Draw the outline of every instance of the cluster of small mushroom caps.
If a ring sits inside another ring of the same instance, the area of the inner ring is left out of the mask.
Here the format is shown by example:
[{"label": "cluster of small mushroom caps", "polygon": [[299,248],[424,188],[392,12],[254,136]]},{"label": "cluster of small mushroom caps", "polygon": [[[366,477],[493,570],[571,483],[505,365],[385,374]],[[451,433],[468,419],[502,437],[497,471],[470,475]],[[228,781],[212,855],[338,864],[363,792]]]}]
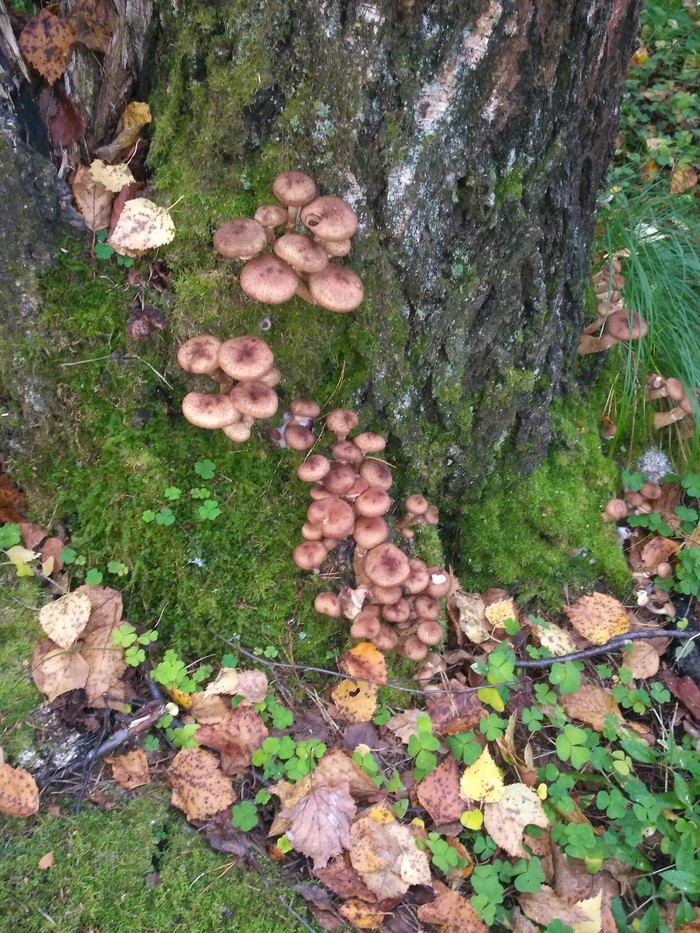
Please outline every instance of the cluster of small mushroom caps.
[{"label": "cluster of small mushroom caps", "polygon": [[279,398],[274,390],[282,375],[274,365],[274,356],[266,341],[257,336],[243,336],[224,341],[210,335],[201,335],[190,339],[180,347],[177,356],[178,364],[187,372],[207,376],[219,385],[219,393],[193,391],[186,394],[181,405],[185,419],[197,427],[208,429],[221,429],[232,441],[243,442],[249,439],[254,419],[271,418],[277,412]]},{"label": "cluster of small mushroom caps", "polygon": [[448,595],[452,584],[448,573],[417,558],[410,558],[389,539],[392,532],[406,540],[413,538],[413,525],[438,523],[438,512],[422,495],[414,494],[405,499],[403,518],[389,526],[386,517],[393,503],[389,493],[393,480],[391,466],[375,456],[385,448],[385,440],[378,434],[365,432],[348,437],[358,424],[358,415],[351,410],[339,408],[330,412],[326,418],[326,428],[336,436],[331,458],[318,453],[311,454],[300,464],[297,473],[302,481],[313,483],[310,494],[313,501],[307,511],[307,521],[300,530],[304,539],[294,550],[294,561],[301,569],[317,571],[339,542],[350,538],[354,543],[355,588],[345,587],[339,593],[319,592],[314,603],[316,610],[333,618],[345,617],[352,621],[350,637],[370,641],[381,651],[395,651],[416,662],[426,657],[430,648],[441,641],[443,633],[439,620],[441,610],[439,599]]},{"label": "cluster of small mushroom caps", "polygon": [[218,253],[227,258],[245,260],[240,276],[240,287],[249,298],[267,304],[282,304],[296,295],[309,302],[337,313],[345,313],[355,310],[363,299],[364,289],[361,279],[349,269],[330,261],[331,257],[344,257],[350,252],[351,240],[357,229],[358,219],[352,208],[342,199],[334,196],[318,196],[315,182],[306,174],[293,171],[279,175],[273,182],[272,190],[277,202],[263,205],[256,210],[254,217],[224,222],[214,233],[213,244]]},{"label": "cluster of small mushroom caps", "polygon": [[585,327],[579,345],[579,354],[602,352],[617,343],[641,339],[649,332],[646,320],[637,312],[625,308],[621,294],[624,283],[619,255],[611,256],[608,263],[593,276],[593,284],[597,301],[597,319]]},{"label": "cluster of small mushroom caps", "polygon": [[[655,401],[661,399],[667,399],[671,406],[669,410],[654,413],[654,428],[659,429],[678,423],[687,417],[688,418],[680,437],[688,437],[693,435],[694,431],[693,416],[695,412],[694,406],[683,385],[678,379],[671,377],[665,378],[655,373],[650,373],[646,379],[644,396],[646,401]],[[700,404],[696,389],[695,398],[696,409]]]}]

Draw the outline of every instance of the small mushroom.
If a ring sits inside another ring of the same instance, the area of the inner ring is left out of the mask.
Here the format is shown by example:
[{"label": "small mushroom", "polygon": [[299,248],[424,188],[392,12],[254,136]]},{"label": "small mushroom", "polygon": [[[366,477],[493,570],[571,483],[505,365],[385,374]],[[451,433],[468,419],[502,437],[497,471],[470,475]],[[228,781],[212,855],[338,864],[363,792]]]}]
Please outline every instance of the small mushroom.
[{"label": "small mushroom", "polygon": [[329,263],[321,271],[309,274],[308,279],[308,289],[314,302],[322,307],[337,313],[348,313],[355,310],[362,302],[364,294],[364,287],[360,278],[352,271],[344,267]]},{"label": "small mushroom", "polygon": [[409,576],[410,570],[408,559],[404,553],[391,543],[385,542],[368,551],[363,562],[364,571],[371,582],[384,586],[390,586],[402,584],[405,579]]},{"label": "small mushroom", "polygon": [[233,338],[220,345],[217,358],[219,367],[232,379],[245,381],[258,380],[272,370],[274,361],[273,353],[264,338],[252,335]]},{"label": "small mushroom", "polygon": [[301,222],[319,239],[325,241],[341,241],[350,239],[356,232],[358,224],[357,216],[351,207],[342,199],[334,196],[321,196],[306,204],[301,211]]},{"label": "small mushroom", "polygon": [[339,618],[342,614],[340,602],[336,594],[331,592],[321,592],[316,597],[314,601],[314,607],[316,611],[332,618]]},{"label": "small mushroom", "polygon": [[299,282],[297,275],[290,266],[274,254],[265,254],[252,259],[244,265],[240,275],[240,287],[246,295],[254,300],[267,304],[279,304],[287,301],[296,293]]},{"label": "small mushroom", "polygon": [[187,372],[195,374],[205,374],[215,378],[219,369],[218,354],[221,343],[216,337],[209,335],[199,335],[188,340],[179,349],[177,355],[177,361],[181,368]]},{"label": "small mushroom", "polygon": [[286,233],[274,242],[273,248],[276,255],[291,266],[297,271],[303,273],[319,273],[329,264],[328,255],[323,248],[307,236],[294,233]]},{"label": "small mushroom", "polygon": [[335,434],[338,440],[344,440],[347,436],[359,423],[359,417],[355,412],[349,409],[341,408],[331,410],[326,417],[326,425],[329,430]]},{"label": "small mushroom", "polygon": [[272,191],[279,202],[287,207],[288,211],[287,222],[287,229],[291,231],[295,228],[297,216],[300,208],[314,200],[317,192],[316,185],[312,178],[304,173],[296,171],[290,171],[277,176],[272,183]]},{"label": "small mushroom", "polygon": [[622,310],[616,312],[608,317],[606,323],[606,334],[614,338],[618,341],[622,341],[637,340],[643,338],[648,332],[648,326],[646,321],[638,312]]},{"label": "small mushroom", "polygon": [[294,548],[293,559],[296,565],[302,569],[307,570],[316,570],[323,562],[327,556],[327,550],[320,541],[313,541],[307,540]]},{"label": "small mushroom", "polygon": [[254,220],[258,222],[265,230],[268,244],[275,241],[274,229],[286,223],[288,215],[287,209],[278,204],[270,204],[258,207],[254,215]]},{"label": "small mushroom", "polygon": [[216,251],[221,255],[227,258],[249,260],[258,255],[267,244],[267,238],[265,230],[262,225],[255,220],[245,218],[237,220],[225,222],[214,233],[213,244]]},{"label": "small mushroom", "polygon": [[240,415],[229,395],[195,392],[190,392],[182,400],[182,411],[186,420],[197,427],[213,430],[223,428],[236,422],[240,419]]},{"label": "small mushroom", "polygon": [[255,418],[270,418],[276,413],[278,405],[278,398],[276,392],[263,383],[255,381],[243,381],[236,384],[231,391],[230,398],[237,409],[245,415]]}]

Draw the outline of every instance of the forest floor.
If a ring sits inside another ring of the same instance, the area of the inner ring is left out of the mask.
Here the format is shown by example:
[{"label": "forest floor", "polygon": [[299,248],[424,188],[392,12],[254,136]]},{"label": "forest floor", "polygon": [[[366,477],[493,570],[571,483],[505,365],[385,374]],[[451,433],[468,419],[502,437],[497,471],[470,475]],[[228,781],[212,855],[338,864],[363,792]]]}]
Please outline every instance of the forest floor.
[{"label": "forest floor", "polygon": [[[292,556],[310,500],[296,472],[303,455],[256,438],[234,450],[223,435],[194,430],[178,414],[186,383],[174,364],[172,273],[162,260],[129,262],[98,236],[91,246],[71,238],[44,281],[39,340],[14,347],[37,367],[61,371],[59,406],[64,443],[37,431],[31,462],[9,461],[0,481],[0,745],[0,819],[0,919],[19,932],[270,931],[285,929],[380,929],[388,933],[512,930],[522,933],[700,931],[700,666],[694,601],[700,592],[700,463],[679,426],[654,433],[653,417],[673,408],[666,396],[637,411],[632,439],[629,416],[606,403],[625,358],[612,358],[589,404],[571,403],[555,414],[564,444],[518,490],[518,522],[513,521],[513,493],[490,490],[468,529],[480,541],[457,581],[434,526],[394,508],[390,519],[394,541],[408,528],[404,547],[426,579],[402,596],[410,611],[439,612],[444,638],[416,646],[416,662],[384,651],[359,633],[371,578],[357,554],[339,544],[318,573],[293,572]],[[700,53],[697,12],[690,3],[647,4],[639,51],[633,61],[611,197],[633,198],[648,180],[687,200],[697,189],[699,103],[693,83]],[[275,363],[305,369],[304,341],[324,340],[341,323],[316,323],[291,309]],[[350,399],[362,372],[338,358],[323,387],[324,413]],[[212,277],[178,283],[185,308],[224,287]],[[619,429],[614,459],[603,453],[598,412]],[[312,609],[320,589],[340,596],[333,619]],[[600,522],[607,500],[623,496],[624,518]],[[395,475],[391,495],[398,503],[417,491]],[[330,455],[330,432],[318,419],[316,451]],[[668,454],[636,464],[649,439]],[[349,648],[348,625],[359,634]]]}]

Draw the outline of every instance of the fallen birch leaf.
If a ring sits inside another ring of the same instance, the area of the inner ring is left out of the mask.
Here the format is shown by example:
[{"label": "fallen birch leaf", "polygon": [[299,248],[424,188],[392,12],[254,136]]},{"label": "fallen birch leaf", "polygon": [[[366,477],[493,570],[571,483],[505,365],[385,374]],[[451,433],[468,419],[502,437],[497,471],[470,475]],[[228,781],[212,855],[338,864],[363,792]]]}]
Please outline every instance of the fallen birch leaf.
[{"label": "fallen birch leaf", "polygon": [[269,733],[260,715],[245,701],[234,709],[229,709],[223,719],[215,724],[202,726],[197,733],[197,741],[201,744],[219,750],[221,754],[221,767],[225,774],[241,773],[249,766],[253,751],[260,747]]},{"label": "fallen birch leaf", "polygon": [[91,612],[87,627],[83,634],[83,638],[97,628],[103,626],[116,627],[122,619],[123,609],[122,595],[120,591],[106,586],[85,584],[77,588],[74,592],[86,595],[90,602]]},{"label": "fallen birch leaf", "polygon": [[88,665],[89,673],[85,687],[87,703],[90,707],[96,705],[101,699],[119,679],[127,667],[124,648],[115,644],[112,635],[114,629],[103,626],[89,633],[82,642],[80,653]]},{"label": "fallen birch leaf", "polygon": [[135,198],[125,203],[116,226],[106,242],[118,253],[138,258],[147,250],[159,247],[172,241],[175,235],[175,226],[168,210],[145,198]]},{"label": "fallen birch leaf", "polygon": [[102,159],[94,159],[90,166],[90,174],[94,181],[102,185],[109,191],[115,193],[119,193],[124,186],[135,182],[134,177],[128,165],[122,163],[114,165],[107,165]]},{"label": "fallen birch leaf", "polygon": [[499,847],[503,848],[511,856],[529,859],[531,854],[523,847],[522,840],[526,825],[535,825],[544,829],[549,826],[549,821],[543,809],[542,804],[535,791],[520,783],[504,786],[500,799],[494,802],[487,802],[484,806],[484,825],[486,830]]},{"label": "fallen birch leaf", "polygon": [[91,610],[90,600],[83,594],[74,591],[65,595],[54,601],[46,604],[39,610],[39,623],[50,639],[64,649],[70,648],[87,625]]},{"label": "fallen birch leaf", "polygon": [[92,50],[102,53],[106,53],[117,19],[116,10],[111,0],[77,0],[69,14],[69,21],[75,32],[77,41],[82,43]]},{"label": "fallen birch leaf", "polygon": [[36,813],[39,808],[39,794],[36,782],[30,773],[24,769],[12,767],[3,762],[0,766],[0,812],[10,816],[25,817]]},{"label": "fallen birch leaf", "polygon": [[187,820],[203,820],[223,810],[235,801],[236,795],[230,780],[222,773],[216,755],[199,748],[185,748],[176,754],[167,773],[167,779],[172,789],[172,804],[185,812]]},{"label": "fallen birch leaf", "polygon": [[377,684],[363,681],[343,680],[333,689],[331,696],[336,709],[336,717],[351,723],[369,722],[376,713],[378,688]]},{"label": "fallen birch leaf", "polygon": [[135,143],[143,126],[151,122],[152,118],[148,104],[134,101],[126,107],[119,121],[114,140],[109,144],[96,149],[96,155],[108,162],[114,162],[122,152],[128,151]]},{"label": "fallen birch leaf", "polygon": [[108,757],[104,760],[111,765],[114,780],[124,788],[131,789],[148,784],[151,780],[149,767],[145,751],[140,748],[117,756]]},{"label": "fallen birch leaf", "polygon": [[479,917],[467,898],[459,894],[437,879],[433,879],[432,886],[438,896],[430,903],[421,905],[417,912],[418,918],[421,922],[435,924],[438,928],[440,933],[488,933],[489,928]]},{"label": "fallen birch leaf", "polygon": [[512,598],[505,598],[496,601],[485,607],[484,614],[487,619],[495,629],[502,629],[506,621],[513,620],[518,621],[518,611]]},{"label": "fallen birch leaf", "polygon": [[427,811],[434,823],[438,825],[459,820],[465,808],[463,799],[460,795],[460,781],[458,768],[455,758],[449,755],[417,785],[416,792],[418,800],[423,808]]},{"label": "fallen birch leaf", "polygon": [[79,165],[73,178],[71,186],[75,201],[88,229],[94,232],[108,227],[110,222],[113,196],[104,186],[94,181],[89,169],[83,165]]},{"label": "fallen birch leaf", "polygon": [[204,692],[197,692],[190,695],[190,713],[197,723],[204,725],[210,725],[218,723],[224,718],[230,708],[219,696],[211,696],[207,697]]},{"label": "fallen birch leaf", "polygon": [[411,885],[430,884],[431,880],[429,859],[427,853],[418,849],[415,838],[407,827],[393,820],[389,822],[379,821],[371,815],[358,819],[350,828],[350,861],[368,887],[379,899],[399,897],[403,896]]},{"label": "fallen birch leaf", "polygon": [[430,717],[435,734],[449,736],[476,729],[486,712],[475,691],[470,690],[457,680],[452,679],[445,684],[434,688],[426,687],[426,710]]},{"label": "fallen birch leaf", "polygon": [[387,670],[385,656],[370,642],[360,642],[339,657],[339,670],[353,677],[362,678],[377,684],[384,684],[387,680]]},{"label": "fallen birch leaf", "polygon": [[619,707],[610,690],[590,683],[583,683],[575,693],[560,696],[560,702],[564,710],[569,717],[585,723],[590,726],[598,732],[603,731],[606,716],[611,715],[617,718],[621,724],[625,721]]},{"label": "fallen birch leaf", "polygon": [[62,649],[47,639],[41,639],[35,647],[30,663],[33,680],[38,690],[46,695],[51,703],[56,697],[72,690],[85,687],[89,673],[89,667],[83,658],[78,654]]},{"label": "fallen birch leaf", "polygon": [[570,633],[566,631],[562,628],[551,623],[546,626],[537,624],[532,624],[532,633],[539,642],[541,646],[549,650],[553,656],[560,656],[574,652],[576,647]]},{"label": "fallen birch leaf", "polygon": [[5,556],[9,558],[14,567],[18,577],[32,577],[34,572],[29,564],[39,556],[35,552],[20,545],[14,545],[4,551]]},{"label": "fallen birch leaf", "polygon": [[593,644],[602,645],[608,642],[612,637],[626,633],[629,628],[629,620],[622,604],[616,598],[597,592],[590,595],[579,597],[572,606],[564,607],[564,612],[568,617],[571,624],[579,633]]},{"label": "fallen birch leaf", "polygon": [[482,752],[478,760],[464,770],[460,783],[460,792],[465,799],[477,802],[496,802],[502,798],[504,790],[503,774],[494,761],[487,746]]},{"label": "fallen birch leaf", "polygon": [[239,671],[238,686],[235,695],[241,696],[251,703],[260,703],[264,701],[268,691],[268,683],[266,675],[262,671],[254,670]]},{"label": "fallen birch leaf", "polygon": [[208,684],[204,691],[204,696],[207,697],[217,695],[234,695],[238,689],[239,674],[236,668],[222,668],[214,681]]},{"label": "fallen birch leaf", "polygon": [[400,739],[404,744],[408,744],[411,736],[418,734],[417,721],[418,716],[423,712],[418,709],[409,709],[394,715],[386,722],[386,727]]},{"label": "fallen birch leaf", "polygon": [[473,644],[480,644],[490,639],[492,632],[491,626],[487,625],[484,613],[485,605],[479,594],[471,593],[458,589],[447,598],[447,610],[451,619],[461,633]]},{"label": "fallen birch leaf", "polygon": [[624,654],[623,664],[631,673],[634,679],[646,679],[656,675],[660,666],[660,658],[659,651],[648,641],[636,641]]},{"label": "fallen birch leaf", "polygon": [[49,84],[55,83],[65,71],[70,49],[75,40],[75,33],[71,25],[53,14],[49,9],[44,8],[39,13],[28,20],[18,38],[18,43],[24,57]]},{"label": "fallen birch leaf", "polygon": [[295,849],[312,858],[315,867],[322,868],[326,866],[329,860],[350,847],[350,824],[356,813],[356,805],[349,792],[349,786],[346,782],[333,787],[313,781],[308,794],[307,794],[285,813],[290,825],[285,834]]},{"label": "fallen birch leaf", "polygon": [[342,898],[355,898],[373,903],[377,898],[367,887],[356,870],[350,865],[348,853],[342,853],[331,860],[325,868],[314,868],[312,874],[326,886],[332,892]]},{"label": "fallen birch leaf", "polygon": [[571,926],[575,929],[576,923],[584,923],[588,921],[588,913],[577,904],[569,904],[559,897],[555,893],[549,886],[543,885],[537,892],[521,895],[518,900],[523,913],[530,919],[545,926],[555,920],[559,920],[563,924]]}]

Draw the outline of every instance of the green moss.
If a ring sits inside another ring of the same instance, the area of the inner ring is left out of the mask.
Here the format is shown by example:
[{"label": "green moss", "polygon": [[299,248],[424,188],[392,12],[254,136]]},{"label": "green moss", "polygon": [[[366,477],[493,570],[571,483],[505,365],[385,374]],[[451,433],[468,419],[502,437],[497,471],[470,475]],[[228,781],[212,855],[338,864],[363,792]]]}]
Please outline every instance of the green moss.
[{"label": "green moss", "polygon": [[594,419],[581,404],[570,402],[555,412],[554,427],[562,443],[529,477],[519,478],[514,469],[500,470],[487,482],[478,501],[466,509],[460,524],[461,552],[456,564],[464,586],[478,589],[500,584],[509,587],[523,602],[534,601],[546,607],[560,607],[565,586],[570,592],[606,585],[622,595],[629,589],[630,579],[626,561],[612,528],[600,521],[605,501],[617,493],[617,472],[614,464],[603,456]]},{"label": "green moss", "polygon": [[[29,820],[0,819],[5,840],[0,846],[0,886],[5,894],[0,903],[0,926],[23,933],[41,933],[48,929],[61,933],[92,929],[105,933],[132,933],[181,929],[193,933],[209,933],[213,930],[269,933],[294,923],[275,896],[279,893],[303,912],[298,899],[267,866],[266,870],[275,893],[269,892],[263,877],[233,868],[230,858],[217,853],[170,808],[166,791],[151,788],[139,791],[136,796],[112,792],[116,809],[100,811],[88,804],[80,815],[70,815],[71,801],[67,801],[60,819],[43,813]],[[53,850],[54,866],[42,872],[36,868],[40,857]],[[14,829],[11,843],[4,833]]]},{"label": "green moss", "polygon": [[0,581],[0,678],[0,745],[8,759],[13,759],[30,747],[33,733],[27,722],[31,713],[42,700],[31,679],[29,659],[39,638],[43,633],[38,624],[36,612],[31,608],[40,602],[39,586],[33,581],[23,581],[18,587],[14,572],[3,571]]},{"label": "green moss", "polygon": [[515,201],[519,202],[522,200],[525,170],[523,166],[516,166],[511,170],[496,180],[495,190],[496,204],[506,201]]}]

